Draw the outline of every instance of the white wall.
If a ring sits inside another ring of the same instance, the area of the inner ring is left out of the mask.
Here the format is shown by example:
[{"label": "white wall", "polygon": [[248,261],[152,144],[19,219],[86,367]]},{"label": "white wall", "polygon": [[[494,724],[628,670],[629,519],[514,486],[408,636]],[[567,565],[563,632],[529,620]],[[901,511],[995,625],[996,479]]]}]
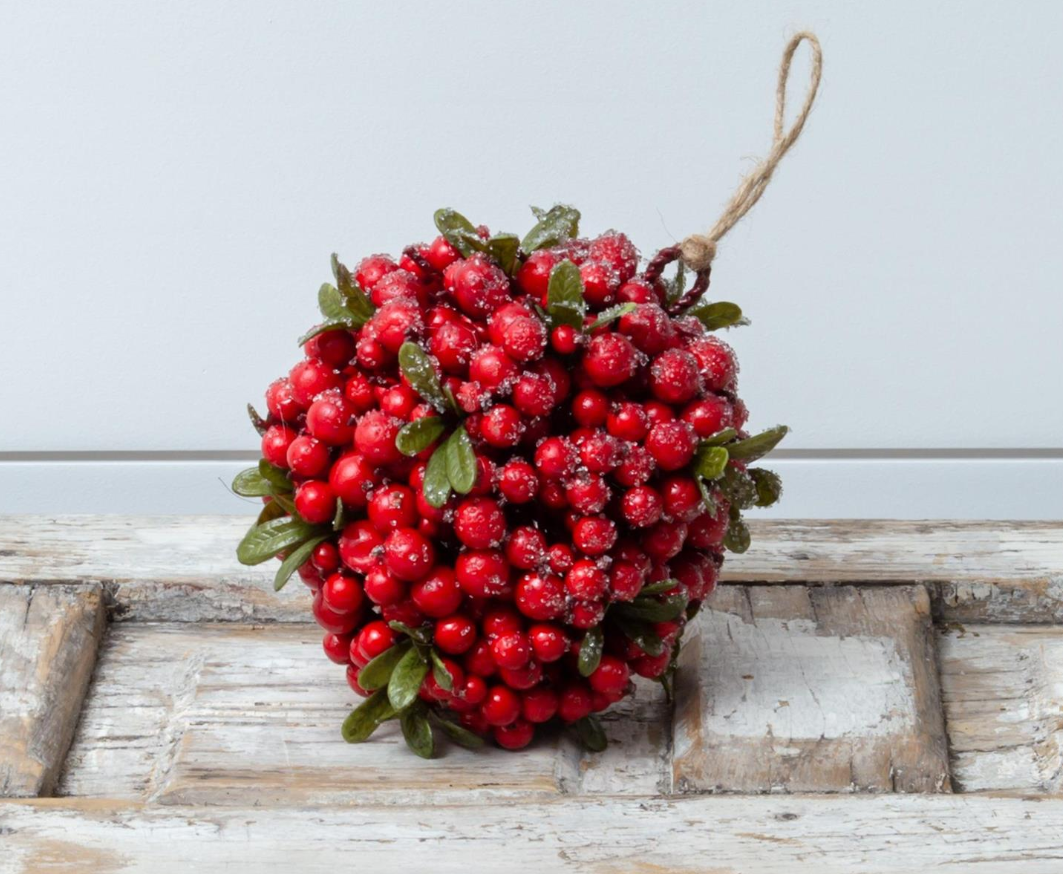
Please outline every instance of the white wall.
[{"label": "white wall", "polygon": [[497,229],[524,230],[530,204],[575,203],[591,233],[613,226],[629,231],[646,253],[707,225],[769,139],[776,61],[787,36],[803,26],[818,31],[825,51],[824,85],[813,117],[760,205],[722,244],[712,279],[717,294],[742,303],[754,325],[730,335],[743,363],[742,387],[757,426],[786,421],[795,429],[777,466],[788,478],[788,495],[775,513],[788,516],[1059,517],[1063,502],[1063,351],[1063,169],[1063,3],[788,2],[590,3],[223,3],[188,0],[182,4],[10,2],[0,6],[0,460],[0,512],[249,512],[219,484],[257,445],[242,408],[296,360],[296,332],[315,321],[315,293],[334,249],[349,260],[432,236],[431,211],[448,204]]}]

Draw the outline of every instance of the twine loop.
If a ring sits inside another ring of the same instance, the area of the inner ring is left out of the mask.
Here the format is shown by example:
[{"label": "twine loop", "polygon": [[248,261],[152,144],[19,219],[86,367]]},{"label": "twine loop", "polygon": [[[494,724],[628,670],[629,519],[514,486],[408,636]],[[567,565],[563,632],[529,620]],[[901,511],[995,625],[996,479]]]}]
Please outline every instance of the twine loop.
[{"label": "twine loop", "polygon": [[[779,162],[800,136],[817,95],[822,71],[822,56],[820,44],[816,36],[810,32],[803,31],[794,35],[787,45],[780,64],[776,96],[773,143],[770,152],[741,182],[721,216],[706,234],[691,234],[680,243],[680,251],[683,262],[690,268],[700,272],[708,269],[716,253],[717,243],[743,218],[762,196]],[[812,55],[810,83],[803,105],[789,130],[784,129],[787,84],[793,57],[800,44],[806,41],[809,45]]]}]

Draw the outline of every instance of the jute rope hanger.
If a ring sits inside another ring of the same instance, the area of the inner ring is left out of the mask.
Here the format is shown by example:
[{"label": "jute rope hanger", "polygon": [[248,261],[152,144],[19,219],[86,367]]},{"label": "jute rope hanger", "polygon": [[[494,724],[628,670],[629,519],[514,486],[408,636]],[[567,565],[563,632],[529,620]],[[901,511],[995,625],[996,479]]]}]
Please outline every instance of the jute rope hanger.
[{"label": "jute rope hanger", "polygon": [[[780,64],[776,96],[773,143],[770,152],[742,181],[719,219],[706,234],[691,234],[680,243],[680,255],[684,264],[693,270],[701,272],[709,268],[716,253],[717,244],[760,199],[780,161],[800,136],[817,94],[822,72],[822,56],[820,44],[816,36],[810,32],[803,31],[794,35],[787,45]],[[812,55],[810,85],[801,109],[789,130],[784,131],[784,122],[787,85],[793,56],[803,41],[809,42]]]}]

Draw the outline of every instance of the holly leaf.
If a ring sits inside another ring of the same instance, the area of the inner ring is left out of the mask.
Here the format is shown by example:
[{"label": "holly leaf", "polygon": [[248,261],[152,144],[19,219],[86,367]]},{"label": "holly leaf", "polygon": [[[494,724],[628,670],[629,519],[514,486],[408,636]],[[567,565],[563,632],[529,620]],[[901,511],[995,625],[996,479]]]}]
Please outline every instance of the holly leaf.
[{"label": "holly leaf", "polygon": [[431,358],[420,346],[413,342],[405,341],[400,348],[398,356],[399,367],[408,383],[427,401],[440,410],[444,409],[448,402],[442,390],[440,382]]},{"label": "holly leaf", "polygon": [[275,490],[287,493],[293,491],[294,486],[288,475],[287,471],[270,463],[264,459],[260,459],[258,466],[258,470],[261,476],[273,485]]},{"label": "holly leaf", "polygon": [[727,447],[699,444],[693,463],[693,471],[695,475],[707,480],[714,480],[722,475],[727,466],[729,458],[729,452]]},{"label": "holly leaf", "polygon": [[546,212],[533,207],[532,210],[539,221],[521,241],[521,248],[526,252],[552,247],[578,236],[580,215],[579,211],[572,207],[561,205],[556,205]]},{"label": "holly leaf", "polygon": [[358,684],[368,691],[379,689],[387,686],[394,670],[399,661],[410,651],[412,644],[407,641],[400,641],[370,660],[360,671],[358,675]]},{"label": "holly leaf", "polygon": [[468,434],[464,427],[459,426],[444,444],[445,451],[446,471],[451,487],[459,494],[468,494],[475,485],[478,473],[478,463]]},{"label": "holly leaf", "polygon": [[585,677],[590,676],[598,667],[601,660],[604,644],[604,633],[601,626],[597,625],[587,630],[580,644],[578,660],[578,669],[580,674]]},{"label": "holly leaf", "polygon": [[586,311],[586,304],[583,294],[583,285],[579,269],[574,263],[567,259],[554,266],[548,284],[547,311],[553,325],[568,325],[579,331],[583,331],[583,324]]},{"label": "holly leaf", "polygon": [[650,597],[645,598],[641,597],[637,598],[633,601],[617,605],[616,609],[620,614],[629,618],[639,619],[651,622],[665,622],[677,618],[685,609],[687,602],[687,597],[683,594],[676,594],[660,600]]},{"label": "holly leaf", "polygon": [[344,297],[338,288],[325,282],[320,288],[318,295],[318,304],[319,310],[326,320],[333,321],[339,321],[351,315],[346,310]]},{"label": "holly leaf", "polygon": [[314,549],[331,535],[323,534],[308,540],[289,553],[281,564],[276,573],[274,581],[274,591],[280,591],[290,578],[305,562],[309,560]]},{"label": "holly leaf", "polygon": [[780,425],[756,435],[736,442],[729,445],[728,449],[731,458],[749,461],[758,459],[771,452],[786,435],[789,431],[789,427]]},{"label": "holly leaf", "polygon": [[499,265],[505,273],[512,276],[520,266],[519,252],[520,244],[519,238],[513,234],[496,234],[487,241],[487,252]]},{"label": "holly leaf", "polygon": [[475,227],[467,218],[450,208],[436,210],[434,217],[434,222],[440,233],[465,257],[469,257],[474,251],[483,252],[487,247],[486,242],[478,234]]},{"label": "holly leaf", "polygon": [[727,531],[724,537],[723,542],[724,547],[737,554],[744,553],[749,548],[751,540],[750,533],[746,524],[741,518],[731,520]]},{"label": "holly leaf", "polygon": [[395,444],[397,449],[406,456],[414,456],[431,446],[445,430],[445,424],[442,418],[434,416],[429,416],[407,423],[396,435]]},{"label": "holly leaf", "polygon": [[247,406],[248,415],[256,431],[259,435],[263,435],[268,428],[268,424],[260,415],[252,404],[248,403]]},{"label": "holly leaf", "polygon": [[782,491],[782,483],[781,478],[776,472],[761,468],[756,468],[748,471],[754,483],[757,495],[756,506],[761,507],[773,506],[780,498]]},{"label": "holly leaf", "polygon": [[600,722],[596,716],[592,714],[582,718],[575,724],[577,735],[583,747],[592,752],[602,752],[607,748],[608,742]]},{"label": "holly leaf", "polygon": [[321,533],[319,526],[312,526],[300,519],[284,517],[254,527],[248,532],[237,547],[237,558],[244,565],[257,565],[292,547],[296,546]]},{"label": "holly leaf", "polygon": [[349,743],[357,743],[366,741],[381,723],[393,717],[396,712],[389,701],[385,690],[381,689],[371,695],[348,715],[342,726],[341,732],[345,741]]},{"label": "holly leaf", "polygon": [[428,759],[434,756],[434,740],[431,725],[421,708],[413,708],[403,713],[400,718],[400,724],[403,735],[409,748],[420,757]]},{"label": "holly leaf", "polygon": [[428,666],[416,649],[411,647],[398,661],[391,673],[387,688],[389,700],[396,711],[400,712],[416,700],[421,685],[428,671]]},{"label": "holly leaf", "polygon": [[611,618],[625,635],[647,654],[653,656],[660,655],[664,650],[664,644],[661,638],[654,631],[652,624],[616,613]]},{"label": "holly leaf", "polygon": [[459,725],[442,717],[430,709],[428,715],[430,720],[452,741],[468,749],[478,749],[484,746],[483,738]]},{"label": "holly leaf", "polygon": [[638,306],[633,302],[626,302],[609,308],[601,312],[595,321],[590,324],[586,329],[589,333],[593,332],[607,324],[635,310]]},{"label": "holly leaf", "polygon": [[273,495],[274,491],[272,484],[262,476],[257,467],[241,471],[234,477],[231,488],[236,494],[246,497],[259,497]]},{"label": "holly leaf", "polygon": [[438,685],[449,692],[453,690],[454,686],[454,678],[444,662],[437,652],[433,649],[430,653],[433,677]]},{"label": "holly leaf", "polygon": [[426,501],[435,508],[439,508],[445,505],[450,496],[452,490],[446,467],[447,445],[446,442],[437,448],[431,456],[426,467],[422,488]]},{"label": "holly leaf", "polygon": [[749,325],[749,320],[743,317],[741,308],[736,304],[724,301],[708,302],[703,300],[686,310],[683,315],[695,317],[710,331],[739,326]]},{"label": "holly leaf", "polygon": [[661,594],[673,590],[679,585],[679,581],[674,579],[667,579],[643,587],[639,592],[639,596],[645,596]]}]

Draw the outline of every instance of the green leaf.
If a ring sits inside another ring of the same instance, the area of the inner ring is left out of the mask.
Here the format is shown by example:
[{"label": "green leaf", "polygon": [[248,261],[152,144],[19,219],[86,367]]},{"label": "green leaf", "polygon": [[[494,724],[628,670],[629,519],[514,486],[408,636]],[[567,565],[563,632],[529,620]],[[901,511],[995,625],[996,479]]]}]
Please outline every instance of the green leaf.
[{"label": "green leaf", "polygon": [[264,504],[252,528],[285,515],[287,511],[284,506],[275,499]]},{"label": "green leaf", "polygon": [[437,448],[431,456],[426,467],[422,488],[427,502],[436,509],[445,505],[450,496],[452,490],[446,467],[447,445],[446,442]]},{"label": "green leaf", "polygon": [[316,546],[328,539],[330,535],[325,534],[313,538],[303,543],[298,547],[290,552],[277,570],[274,581],[274,591],[280,591],[299,567],[309,560],[312,553]]},{"label": "green leaf", "polygon": [[445,208],[436,211],[434,215],[435,224],[440,233],[466,258],[475,251],[483,252],[487,249],[486,242],[477,234],[475,226],[461,214],[449,208]]},{"label": "green leaf", "polygon": [[331,267],[334,278],[342,290],[345,283],[350,284],[350,275],[349,271],[339,260],[337,253],[331,253]]},{"label": "green leaf", "polygon": [[583,286],[579,268],[572,262],[566,259],[555,266],[551,273],[548,285],[547,311],[553,325],[569,325],[579,331],[583,331],[583,323],[586,310],[586,304],[583,294]]},{"label": "green leaf", "polygon": [[327,283],[323,283],[320,288],[318,295],[318,304],[321,314],[329,321],[342,321],[349,318],[351,314],[346,308],[344,297],[338,288]]},{"label": "green leaf", "polygon": [[401,714],[400,721],[402,732],[408,746],[414,753],[423,758],[432,758],[434,751],[434,740],[431,726],[427,718],[420,708],[413,708]]},{"label": "green leaf", "polygon": [[376,311],[375,307],[363,290],[353,285],[346,289],[340,288],[346,300],[346,307],[353,317],[345,320],[345,327],[352,329],[360,327],[370,320]]},{"label": "green leaf", "polygon": [[679,581],[674,579],[667,579],[643,587],[639,592],[639,596],[645,596],[662,594],[676,588],[679,584]]},{"label": "green leaf", "polygon": [[578,669],[580,674],[585,677],[590,676],[598,667],[601,660],[604,644],[604,633],[601,626],[597,625],[586,631],[580,645],[578,660]]},{"label": "green leaf", "polygon": [[446,452],[446,472],[452,488],[459,494],[468,494],[476,484],[479,467],[471,441],[464,427],[459,426],[444,445]]},{"label": "green leaf", "polygon": [[572,207],[561,205],[556,205],[549,210],[544,212],[533,207],[532,210],[539,222],[531,229],[521,242],[521,248],[526,252],[552,247],[578,236],[580,215],[579,211]]},{"label": "green leaf", "polygon": [[749,461],[758,459],[771,452],[786,435],[789,431],[788,426],[778,426],[758,434],[731,444],[728,448],[731,458]]},{"label": "green leaf", "polygon": [[252,404],[248,403],[247,406],[248,415],[256,431],[259,435],[263,435],[268,428],[268,424],[260,415]]},{"label": "green leaf", "polygon": [[251,529],[245,536],[237,548],[237,559],[245,565],[256,565],[268,560],[279,553],[297,545],[321,533],[319,527],[310,525],[301,519],[285,517],[267,522]]},{"label": "green leaf", "polygon": [[360,671],[358,675],[358,683],[364,689],[371,691],[385,687],[388,683],[397,664],[411,649],[412,645],[407,641],[400,641],[369,661]]},{"label": "green leaf", "polygon": [[684,610],[688,601],[684,594],[677,594],[658,600],[651,597],[644,598],[640,597],[631,602],[624,603],[617,605],[615,609],[622,615],[629,618],[640,619],[650,622],[665,622],[677,618]]},{"label": "green leaf", "polygon": [[757,468],[747,471],[753,480],[757,492],[756,507],[767,507],[773,505],[780,499],[782,491],[782,483],[781,478],[776,472],[761,468]]},{"label": "green leaf", "polygon": [[744,553],[748,548],[750,544],[750,533],[746,524],[741,518],[736,519],[732,519],[723,540],[724,547],[737,554]]},{"label": "green leaf", "polygon": [[448,692],[453,690],[454,678],[438,653],[433,649],[430,653],[433,676],[437,684]]},{"label": "green leaf", "polygon": [[336,507],[332,522],[332,527],[333,531],[341,531],[345,526],[346,521],[345,516],[344,506],[342,498],[337,497],[336,502]]},{"label": "green leaf", "polygon": [[289,493],[274,493],[273,498],[273,502],[277,503],[285,512],[294,517],[299,518],[295,508],[294,501]]},{"label": "green leaf", "polygon": [[655,633],[652,624],[617,613],[611,613],[610,618],[625,635],[647,654],[653,656],[660,655],[664,650],[664,644],[661,638]]},{"label": "green leaf", "polygon": [[708,513],[715,516],[718,510],[718,506],[715,497],[704,480],[699,477],[695,477],[702,499],[703,506]]},{"label": "green leaf", "polygon": [[371,695],[348,715],[342,726],[342,737],[349,743],[357,743],[366,741],[381,723],[395,716],[395,711],[389,701],[385,690],[381,689]]},{"label": "green leaf", "polygon": [[429,416],[408,423],[396,434],[395,446],[403,455],[414,456],[426,449],[442,434],[446,425],[441,417]]},{"label": "green leaf", "polygon": [[587,332],[592,332],[609,323],[627,314],[632,312],[637,308],[637,304],[630,302],[626,302],[606,309],[599,314],[595,321],[588,326]]},{"label": "green leaf", "polygon": [[391,674],[388,684],[388,697],[395,710],[400,712],[416,700],[421,685],[428,671],[428,667],[418,651],[411,647],[400,659]]},{"label": "green leaf", "polygon": [[699,444],[693,463],[693,472],[698,476],[708,480],[714,480],[721,476],[727,466],[729,458],[729,453],[726,447]]},{"label": "green leaf", "polygon": [[600,722],[596,716],[592,714],[582,718],[575,724],[577,735],[583,747],[592,752],[602,752],[607,748],[608,742]]},{"label": "green leaf", "polygon": [[676,274],[672,280],[664,280],[666,303],[670,306],[676,303],[682,298],[686,288],[686,272],[684,263],[680,259],[677,263]]},{"label": "green leaf", "polygon": [[702,440],[699,445],[704,446],[720,446],[725,444],[734,439],[737,435],[737,431],[733,428],[726,428],[717,432]]},{"label": "green leaf", "polygon": [[430,627],[423,627],[412,628],[404,623],[396,620],[387,622],[390,628],[423,645],[430,645],[432,641],[432,631]]},{"label": "green leaf", "polygon": [[743,317],[741,308],[736,304],[724,301],[708,302],[703,300],[686,310],[683,315],[695,317],[710,331],[737,326],[749,325],[749,321]]},{"label": "green leaf", "polygon": [[241,471],[234,477],[231,488],[236,494],[246,497],[260,497],[274,494],[274,490],[272,484],[264,478],[257,467]]},{"label": "green leaf", "polygon": [[264,459],[261,459],[258,464],[258,470],[261,476],[273,485],[276,491],[285,492],[292,492],[294,487],[292,482],[289,477],[287,471],[270,463]]},{"label": "green leaf", "polygon": [[728,465],[719,481],[719,487],[730,503],[733,510],[748,509],[756,505],[757,491],[753,479],[747,472],[743,471],[732,465]]},{"label": "green leaf", "polygon": [[520,265],[519,253],[520,241],[516,235],[510,234],[498,234],[491,237],[487,242],[487,252],[499,265],[503,271],[512,276],[516,272]]},{"label": "green leaf", "polygon": [[420,346],[413,342],[405,341],[400,348],[398,358],[400,369],[408,382],[423,398],[439,409],[446,408],[447,400],[442,390],[440,382],[430,357]]},{"label": "green leaf", "polygon": [[478,749],[484,746],[483,738],[459,725],[448,720],[439,715],[435,711],[429,710],[429,719],[452,741],[468,749]]},{"label": "green leaf", "polygon": [[315,326],[299,338],[300,346],[321,333],[333,330],[354,330],[365,324],[375,312],[375,308],[363,291],[351,283],[349,273],[339,289],[325,282],[320,288],[318,295],[318,306],[325,319],[323,323]]}]

